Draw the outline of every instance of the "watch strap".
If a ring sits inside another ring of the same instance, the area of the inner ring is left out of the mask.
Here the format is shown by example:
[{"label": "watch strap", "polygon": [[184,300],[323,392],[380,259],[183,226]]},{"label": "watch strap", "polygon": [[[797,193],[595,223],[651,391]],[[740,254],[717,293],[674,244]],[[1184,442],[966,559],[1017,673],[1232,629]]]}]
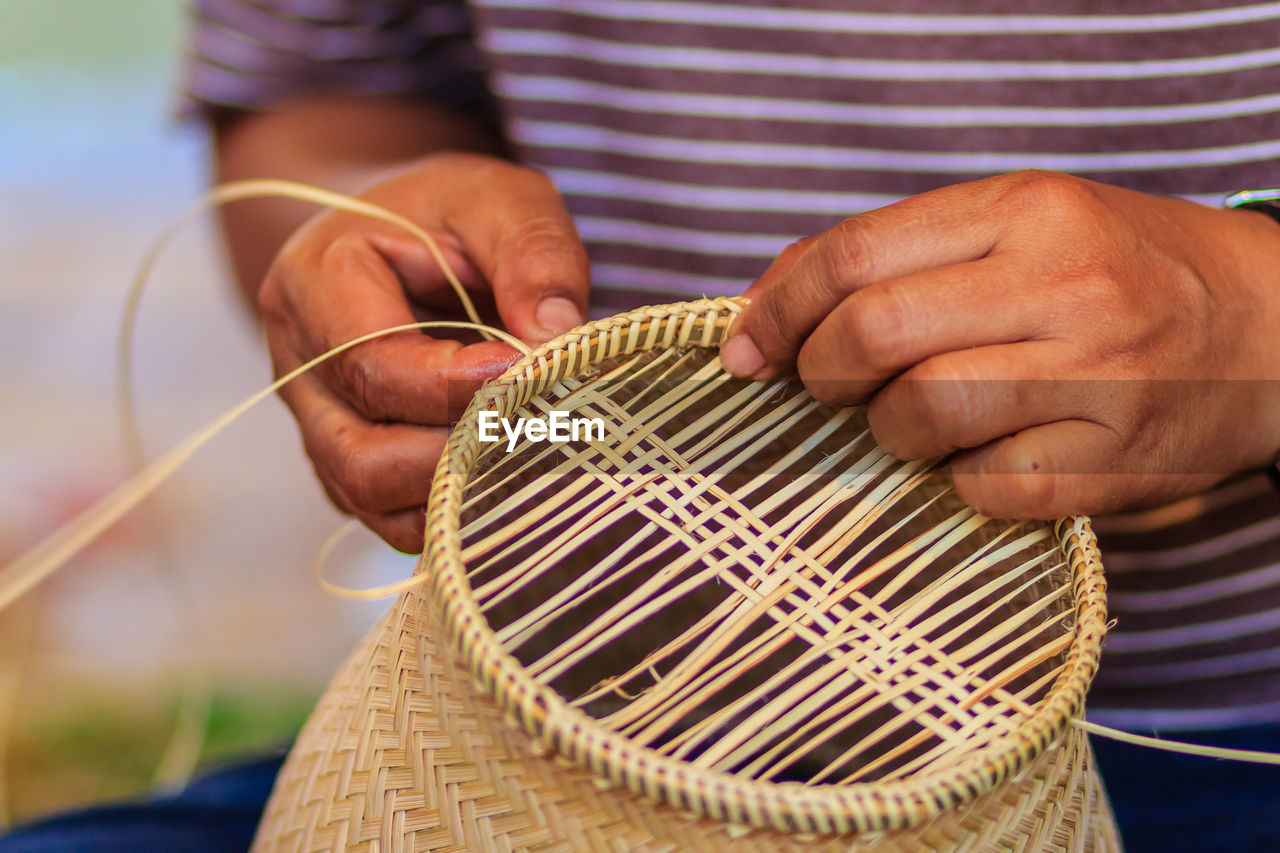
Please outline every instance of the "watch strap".
[{"label": "watch strap", "polygon": [[1269,216],[1280,224],[1280,188],[1274,189],[1244,190],[1233,194],[1226,199],[1224,207],[1231,209],[1238,209],[1253,210]]}]

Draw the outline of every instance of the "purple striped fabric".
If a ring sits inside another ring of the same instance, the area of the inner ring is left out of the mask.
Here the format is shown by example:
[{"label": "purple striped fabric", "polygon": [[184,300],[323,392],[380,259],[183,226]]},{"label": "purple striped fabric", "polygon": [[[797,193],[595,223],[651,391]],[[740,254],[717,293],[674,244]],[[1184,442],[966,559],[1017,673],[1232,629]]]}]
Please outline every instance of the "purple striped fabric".
[{"label": "purple striped fabric", "polygon": [[[845,216],[951,183],[1027,167],[1058,169],[1138,190],[1216,204],[1235,188],[1280,185],[1280,4],[1214,0],[860,0],[740,0],[476,0],[467,7],[447,0],[198,0],[187,85],[191,103],[261,108],[316,91],[400,92],[457,104],[482,103],[482,69],[520,157],[550,175],[565,195],[592,257],[595,309],[610,312],[644,303],[740,292],[789,241],[827,229]],[[1280,502],[1262,475],[1250,475],[1168,508],[1099,520],[1117,622],[1090,705],[1092,719],[1130,727],[1188,728],[1280,720]]]},{"label": "purple striped fabric", "polygon": [[186,85],[189,106],[261,107],[302,95],[326,92],[415,94],[456,106],[482,105],[487,102],[481,59],[474,44],[466,10],[457,3],[410,0],[280,0],[258,3],[247,0],[194,0]]}]

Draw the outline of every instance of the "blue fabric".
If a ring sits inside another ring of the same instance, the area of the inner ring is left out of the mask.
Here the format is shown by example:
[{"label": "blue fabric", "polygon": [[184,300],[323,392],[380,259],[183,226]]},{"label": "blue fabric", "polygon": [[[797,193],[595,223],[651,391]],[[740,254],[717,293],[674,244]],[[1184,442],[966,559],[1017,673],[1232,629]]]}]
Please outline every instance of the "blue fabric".
[{"label": "blue fabric", "polygon": [[[1252,764],[1176,754],[1095,737],[1091,740],[1122,836],[1126,853],[1236,853],[1280,850],[1280,766]],[[1280,753],[1280,725],[1268,725],[1225,730],[1162,734],[1170,739],[1222,747]]]},{"label": "blue fabric", "polygon": [[243,853],[249,848],[256,826],[284,756],[282,752],[215,772],[194,781],[178,794],[139,801],[91,808],[54,816],[18,829],[0,837],[0,853],[132,853],[178,851],[185,853]]},{"label": "blue fabric", "polygon": [[[1093,738],[1094,749],[1123,836],[1126,853],[1237,853],[1280,850],[1280,767],[1247,764],[1174,754]],[[138,851],[183,851],[187,853],[239,853],[247,849],[283,756],[278,754],[204,776],[177,795],[126,804],[92,808],[50,818],[0,837],[0,853],[134,853]],[[1280,725],[1189,734],[1179,739],[1225,747],[1280,752]]]}]

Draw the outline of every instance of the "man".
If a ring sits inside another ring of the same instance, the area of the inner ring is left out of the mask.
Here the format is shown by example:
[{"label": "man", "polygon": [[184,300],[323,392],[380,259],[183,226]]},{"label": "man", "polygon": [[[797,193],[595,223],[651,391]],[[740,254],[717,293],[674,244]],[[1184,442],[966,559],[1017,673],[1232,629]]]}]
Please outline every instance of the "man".
[{"label": "man", "polygon": [[[951,453],[959,494],[989,514],[1038,517],[1155,508],[1100,522],[1117,623],[1089,706],[1092,719],[1129,727],[1198,730],[1196,739],[1275,745],[1280,705],[1280,502],[1259,473],[1280,447],[1280,336],[1280,224],[1260,213],[1218,208],[1228,191],[1280,184],[1279,9],[1235,3],[1130,2],[1106,16],[1089,3],[808,2],[803,4],[484,0],[471,3],[293,4],[208,0],[200,5],[189,91],[215,128],[220,179],[272,175],[353,190],[412,218],[446,240],[467,282],[512,333],[543,341],[598,311],[746,290],[753,301],[722,358],[736,375],[767,376],[795,367],[816,396],[837,403],[868,402],[876,439],[903,459]],[[285,392],[319,477],[335,503],[406,552],[421,547],[423,502],[451,418],[473,387],[512,357],[506,347],[402,336],[365,346]],[[317,215],[286,205],[228,208],[225,223],[240,282],[260,306],[277,373],[361,333],[458,308],[423,250],[394,229],[341,214]],[[1196,828],[1234,822],[1205,796],[1141,824],[1132,773],[1184,786],[1213,766],[1134,764],[1112,747],[1101,758],[1132,847],[1207,849]],[[1242,787],[1269,794],[1280,781],[1267,776]],[[1236,793],[1245,814],[1260,807]]]},{"label": "man", "polygon": [[[219,180],[273,176],[357,192],[428,227],[490,315],[523,340],[545,341],[597,311],[746,290],[753,301],[722,357],[731,373],[763,377],[795,368],[820,399],[868,404],[877,440],[903,459],[951,453],[959,493],[985,512],[1018,517],[1145,510],[1100,521],[1117,622],[1090,705],[1091,718],[1137,728],[1199,729],[1197,739],[1275,749],[1280,705],[1280,503],[1259,473],[1280,446],[1280,334],[1280,225],[1263,213],[1216,208],[1230,190],[1280,184],[1280,6],[1133,0],[1102,16],[1091,2],[713,2],[478,0],[474,3],[334,0],[200,0],[187,89],[216,135]],[[420,550],[426,492],[450,423],[467,394],[512,358],[506,346],[403,335],[363,346],[285,389],[318,477],[335,503],[405,552]],[[281,202],[228,207],[223,221],[239,282],[260,312],[277,373],[364,332],[458,310],[453,295],[420,245],[389,226]],[[1221,771],[1191,798],[1157,807],[1215,769],[1112,751],[1100,759],[1132,850],[1252,849],[1275,834],[1274,776],[1253,777],[1215,797],[1206,789],[1233,781]]]}]

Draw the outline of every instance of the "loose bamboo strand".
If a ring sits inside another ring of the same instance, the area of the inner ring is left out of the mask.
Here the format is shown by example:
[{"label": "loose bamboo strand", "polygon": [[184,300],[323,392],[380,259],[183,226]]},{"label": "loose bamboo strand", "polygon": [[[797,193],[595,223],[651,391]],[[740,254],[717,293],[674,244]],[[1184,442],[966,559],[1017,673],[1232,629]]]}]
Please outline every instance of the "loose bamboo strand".
[{"label": "loose bamboo strand", "polygon": [[1163,751],[1249,763],[1280,765],[1280,753],[1271,753],[1263,751],[1234,749],[1193,744],[1161,738],[1139,735],[1096,724],[1077,717],[1071,721],[1074,726],[1094,735],[1122,742],[1151,748]]},{"label": "loose bamboo strand", "polygon": [[181,228],[207,210],[238,200],[260,197],[285,197],[331,207],[400,226],[425,244],[462,303],[471,322],[436,321],[406,324],[366,334],[321,354],[235,406],[207,426],[200,429],[0,571],[0,611],[52,573],[155,490],[193,454],[252,407],[300,375],[359,344],[399,332],[424,329],[467,329],[506,343],[525,353],[529,348],[509,334],[482,324],[468,295],[431,236],[413,222],[377,206],[333,192],[285,181],[253,180],[228,184],[214,189],[174,220],[161,234],[147,252],[132,283],[126,303],[124,327],[118,358],[122,379],[120,398],[126,411],[133,411],[133,394],[129,367],[132,355],[133,328],[143,289],[162,251]]},{"label": "loose bamboo strand", "polygon": [[8,771],[11,758],[11,749],[19,705],[18,701],[32,658],[32,651],[43,608],[39,598],[30,601],[25,609],[11,615],[6,627],[5,650],[7,661],[5,666],[0,668],[0,834],[8,829],[13,822],[11,777]]},{"label": "loose bamboo strand", "polygon": [[[449,328],[478,331],[480,325],[461,321],[430,321],[406,324],[362,335],[312,359],[231,408],[207,425],[188,436],[143,470],[87,509],[0,571],[0,611],[63,565],[157,488],[196,452],[261,401],[272,396],[285,385],[328,360],[363,343],[394,334],[413,330]],[[499,330],[485,327],[486,331],[522,349],[524,345]]]}]

